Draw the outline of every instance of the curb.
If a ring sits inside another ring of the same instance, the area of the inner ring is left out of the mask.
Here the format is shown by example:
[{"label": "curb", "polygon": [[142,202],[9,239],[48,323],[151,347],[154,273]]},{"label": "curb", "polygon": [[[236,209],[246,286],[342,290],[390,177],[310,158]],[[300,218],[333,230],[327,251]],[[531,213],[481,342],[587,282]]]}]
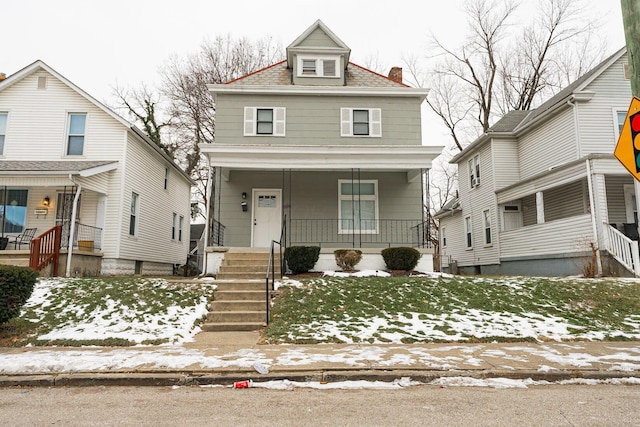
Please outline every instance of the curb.
[{"label": "curb", "polygon": [[153,372],[86,372],[51,374],[17,374],[0,376],[0,388],[17,387],[84,387],[107,386],[132,386],[139,387],[152,386],[156,387],[171,386],[202,386],[207,385],[232,386],[234,382],[249,380],[260,382],[284,380],[299,382],[310,382],[373,381],[390,382],[405,377],[423,383],[428,383],[442,377],[467,377],[477,379],[503,378],[516,380],[531,379],[535,381],[557,382],[572,379],[601,380],[625,378],[640,378],[640,371],[563,370],[548,372],[529,370],[489,370],[473,371],[403,370],[365,370],[329,370],[280,372],[260,375],[238,372],[227,372],[223,373],[195,371],[191,372],[175,372],[171,371]]}]

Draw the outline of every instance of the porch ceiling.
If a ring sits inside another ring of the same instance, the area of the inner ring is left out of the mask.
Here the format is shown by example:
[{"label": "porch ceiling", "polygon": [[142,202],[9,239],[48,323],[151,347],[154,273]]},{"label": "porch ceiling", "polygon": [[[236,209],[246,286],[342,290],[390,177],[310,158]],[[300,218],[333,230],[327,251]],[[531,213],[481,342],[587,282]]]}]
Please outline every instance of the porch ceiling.
[{"label": "porch ceiling", "polygon": [[200,144],[201,151],[208,156],[212,166],[234,169],[249,169],[272,170],[290,169],[295,170],[342,170],[358,168],[368,170],[407,171],[431,168],[433,159],[441,154],[442,146],[398,146],[384,145],[372,146],[368,145],[318,146],[295,146],[208,144]]}]

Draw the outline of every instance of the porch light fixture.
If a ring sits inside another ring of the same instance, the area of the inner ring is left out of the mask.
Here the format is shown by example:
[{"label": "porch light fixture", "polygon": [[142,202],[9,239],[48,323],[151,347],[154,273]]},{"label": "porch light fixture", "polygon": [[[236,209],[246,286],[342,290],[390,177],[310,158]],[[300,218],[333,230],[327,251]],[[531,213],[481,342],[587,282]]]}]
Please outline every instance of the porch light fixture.
[{"label": "porch light fixture", "polygon": [[245,200],[246,200],[247,196],[247,193],[246,192],[242,192],[242,199]]},{"label": "porch light fixture", "polygon": [[42,202],[42,205],[45,207],[49,207],[50,203],[50,199],[49,196],[45,196]]}]

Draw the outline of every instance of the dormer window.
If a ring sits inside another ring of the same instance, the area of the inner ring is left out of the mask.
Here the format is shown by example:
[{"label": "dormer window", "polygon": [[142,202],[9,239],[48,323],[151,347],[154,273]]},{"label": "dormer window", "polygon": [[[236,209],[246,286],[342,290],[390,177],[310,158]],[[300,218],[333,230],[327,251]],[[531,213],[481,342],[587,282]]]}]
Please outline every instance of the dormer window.
[{"label": "dormer window", "polygon": [[320,57],[308,56],[298,57],[297,67],[298,67],[297,73],[298,77],[329,77],[334,78],[339,77],[337,70],[339,69],[339,56],[322,56]]}]

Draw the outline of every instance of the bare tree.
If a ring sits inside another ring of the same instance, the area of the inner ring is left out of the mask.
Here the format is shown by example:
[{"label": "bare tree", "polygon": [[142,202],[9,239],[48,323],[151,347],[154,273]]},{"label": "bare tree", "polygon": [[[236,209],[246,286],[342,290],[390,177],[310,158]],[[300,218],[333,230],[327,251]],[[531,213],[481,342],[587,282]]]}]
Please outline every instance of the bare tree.
[{"label": "bare tree", "polygon": [[162,119],[162,96],[158,92],[151,89],[144,83],[137,89],[124,88],[118,85],[112,88],[114,96],[117,98],[119,105],[114,109],[119,110],[124,110],[124,115],[129,116],[133,123],[139,124],[147,136],[159,147],[173,159],[174,153],[174,148],[167,144],[162,136],[166,128],[172,124],[169,119]]},{"label": "bare tree", "polygon": [[550,96],[602,58],[601,44],[594,42],[595,21],[584,18],[583,0],[541,0],[535,16],[529,23],[515,22],[522,3],[515,0],[468,0],[464,7],[467,20],[467,37],[461,46],[455,48],[447,46],[437,38],[433,36],[436,65],[430,75],[431,92],[427,103],[449,130],[456,147],[460,150],[471,140],[487,130],[496,118],[511,110],[525,110],[533,108],[546,96]]}]

